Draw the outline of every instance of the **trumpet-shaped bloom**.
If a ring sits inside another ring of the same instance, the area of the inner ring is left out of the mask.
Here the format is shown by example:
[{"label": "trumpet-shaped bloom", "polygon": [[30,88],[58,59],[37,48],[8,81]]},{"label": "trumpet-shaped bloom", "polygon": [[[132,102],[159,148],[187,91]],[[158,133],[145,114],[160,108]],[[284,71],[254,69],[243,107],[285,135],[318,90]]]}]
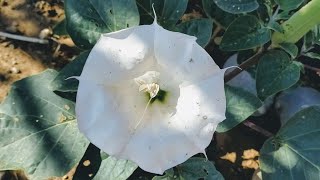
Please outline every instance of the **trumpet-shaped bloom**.
[{"label": "trumpet-shaped bloom", "polygon": [[202,47],[197,44],[195,37],[176,32],[166,30],[157,24],[156,20],[152,25],[144,25],[102,35],[89,55],[79,80],[80,81],[77,95],[76,108],[79,129],[94,144],[108,154],[119,158],[131,160],[144,170],[149,172],[161,174],[166,170],[179,164],[198,153],[205,153],[205,149],[211,141],[215,130],[218,124],[225,119],[226,103],[224,91],[224,70],[220,69]]}]

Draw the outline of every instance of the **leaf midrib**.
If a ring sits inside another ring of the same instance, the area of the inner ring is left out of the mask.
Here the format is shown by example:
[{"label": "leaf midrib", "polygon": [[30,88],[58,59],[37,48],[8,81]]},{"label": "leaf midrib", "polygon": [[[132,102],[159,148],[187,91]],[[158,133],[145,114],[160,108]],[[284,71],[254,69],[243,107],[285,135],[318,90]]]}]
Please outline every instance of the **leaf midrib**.
[{"label": "leaf midrib", "polygon": [[[1,146],[0,149],[5,148],[10,145],[14,144],[18,142],[23,141],[23,140],[35,135],[39,134],[43,132],[59,126],[65,125],[66,123],[66,127],[67,126],[72,123],[74,123],[75,120],[71,120],[66,122],[56,124],[47,128],[41,130],[37,132],[29,134],[29,135],[22,137],[22,138],[15,141],[11,143],[4,145],[6,146]],[[8,116],[12,117],[9,115],[8,115]]]},{"label": "leaf midrib", "polygon": [[[88,1],[90,4],[92,6],[99,16],[100,19],[102,20],[109,31],[109,32],[113,32],[113,30],[108,26],[107,22],[105,22],[103,18],[102,17],[102,16],[95,6],[92,4],[91,0],[88,0]],[[110,6],[112,6],[112,10],[114,14],[114,9],[112,5]],[[113,4],[112,0],[111,1],[111,5],[112,3]],[[115,19],[114,20],[114,25],[115,23]],[[115,18],[115,16],[113,17]]]},{"label": "leaf midrib", "polygon": [[[148,11],[144,8],[142,4],[141,4],[137,1],[136,0],[136,4],[142,8],[147,14],[145,15],[148,15],[153,18],[154,18],[151,13],[148,12],[150,11]],[[151,6],[151,2],[150,0],[150,4]]]},{"label": "leaf midrib", "polygon": [[287,147],[303,159],[314,167],[319,171],[320,171],[320,167],[315,164],[312,162],[307,158],[298,152],[295,148],[291,147],[288,143],[284,144],[286,147]]},{"label": "leaf midrib", "polygon": [[53,105],[54,106],[58,109],[70,115],[74,118],[75,118],[75,115],[66,110],[61,107],[60,107],[57,105],[42,97],[37,95],[34,93],[30,95],[33,96],[42,100],[48,103],[49,104]]}]

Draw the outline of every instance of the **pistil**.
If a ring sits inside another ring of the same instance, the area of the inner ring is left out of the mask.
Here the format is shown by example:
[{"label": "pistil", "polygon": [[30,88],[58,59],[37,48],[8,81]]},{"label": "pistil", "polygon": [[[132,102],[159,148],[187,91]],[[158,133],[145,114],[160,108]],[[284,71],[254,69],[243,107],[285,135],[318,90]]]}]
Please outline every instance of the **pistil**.
[{"label": "pistil", "polygon": [[149,93],[150,97],[150,98],[138,122],[135,126],[134,129],[134,133],[142,121],[151,102],[154,97],[156,97],[160,89],[160,87],[157,83],[160,73],[159,73],[155,71],[148,71],[143,75],[139,77],[134,79],[137,84],[138,86],[139,84],[139,92],[145,92]]}]

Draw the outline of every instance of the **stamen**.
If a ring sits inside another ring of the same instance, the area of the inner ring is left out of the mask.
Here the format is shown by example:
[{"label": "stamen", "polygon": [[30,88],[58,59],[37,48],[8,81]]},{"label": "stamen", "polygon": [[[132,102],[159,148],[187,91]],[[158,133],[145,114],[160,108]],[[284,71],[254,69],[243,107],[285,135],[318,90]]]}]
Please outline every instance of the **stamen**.
[{"label": "stamen", "polygon": [[148,92],[150,95],[151,100],[153,98],[158,94],[159,90],[160,89],[158,84],[154,83],[150,84],[143,84],[139,86],[139,91]]},{"label": "stamen", "polygon": [[147,104],[145,108],[141,117],[138,122],[134,128],[134,130],[136,130],[142,121],[144,117],[148,107],[149,107],[150,101],[151,103],[152,98],[151,97]]},{"label": "stamen", "polygon": [[143,84],[139,86],[139,91],[148,92],[150,94],[150,98],[145,108],[141,117],[138,122],[134,128],[134,132],[136,130],[142,121],[148,108],[150,104],[152,99],[158,94],[160,88],[158,84],[154,83],[150,84]]},{"label": "stamen", "polygon": [[135,125],[133,134],[134,133],[142,121],[150,104],[152,100],[152,99],[156,97],[160,89],[159,84],[158,86],[157,82],[159,79],[160,73],[155,71],[147,71],[146,73],[141,76],[134,78],[134,80],[139,87],[139,91],[141,92],[145,92],[149,93],[150,97],[150,98],[139,120],[137,124]]}]

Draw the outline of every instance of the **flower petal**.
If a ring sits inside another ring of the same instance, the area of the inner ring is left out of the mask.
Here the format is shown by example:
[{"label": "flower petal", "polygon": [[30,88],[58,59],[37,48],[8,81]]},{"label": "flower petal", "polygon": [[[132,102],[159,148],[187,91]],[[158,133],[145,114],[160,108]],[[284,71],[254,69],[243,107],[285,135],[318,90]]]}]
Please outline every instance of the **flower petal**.
[{"label": "flower petal", "polygon": [[[119,153],[126,145],[130,139],[131,133],[143,110],[147,101],[147,97],[137,91],[133,91],[132,88],[136,88],[134,82],[125,84],[118,87],[114,87],[104,86],[91,81],[84,80],[80,80],[79,86],[77,94],[76,113],[78,122],[78,126],[81,132],[85,134],[91,142],[109,154],[112,155]],[[121,87],[128,87],[126,88],[119,88]]]},{"label": "flower petal", "polygon": [[156,24],[155,25],[155,38],[154,51],[157,62],[164,68],[169,68],[172,73],[173,77],[179,80],[190,81],[198,80],[205,78],[214,73],[218,72],[220,69],[214,62],[210,55],[200,46],[196,42],[196,37],[176,32],[172,32],[167,30]]},{"label": "flower petal", "polygon": [[102,35],[90,53],[82,72],[80,79],[84,79],[94,81],[100,84],[107,84],[111,85],[123,81],[128,80],[132,77],[136,76],[145,70],[145,68],[154,66],[153,49],[154,29],[152,25],[146,25],[135,27],[129,29]]},{"label": "flower petal", "polygon": [[224,73],[226,69],[223,69],[214,75],[208,78],[190,85],[180,87],[180,96],[178,100],[177,106],[177,110],[176,114],[177,118],[182,125],[178,126],[182,132],[183,130],[187,136],[203,151],[209,144],[211,142],[212,136],[218,124],[224,120],[225,120],[226,100],[224,90]]}]

